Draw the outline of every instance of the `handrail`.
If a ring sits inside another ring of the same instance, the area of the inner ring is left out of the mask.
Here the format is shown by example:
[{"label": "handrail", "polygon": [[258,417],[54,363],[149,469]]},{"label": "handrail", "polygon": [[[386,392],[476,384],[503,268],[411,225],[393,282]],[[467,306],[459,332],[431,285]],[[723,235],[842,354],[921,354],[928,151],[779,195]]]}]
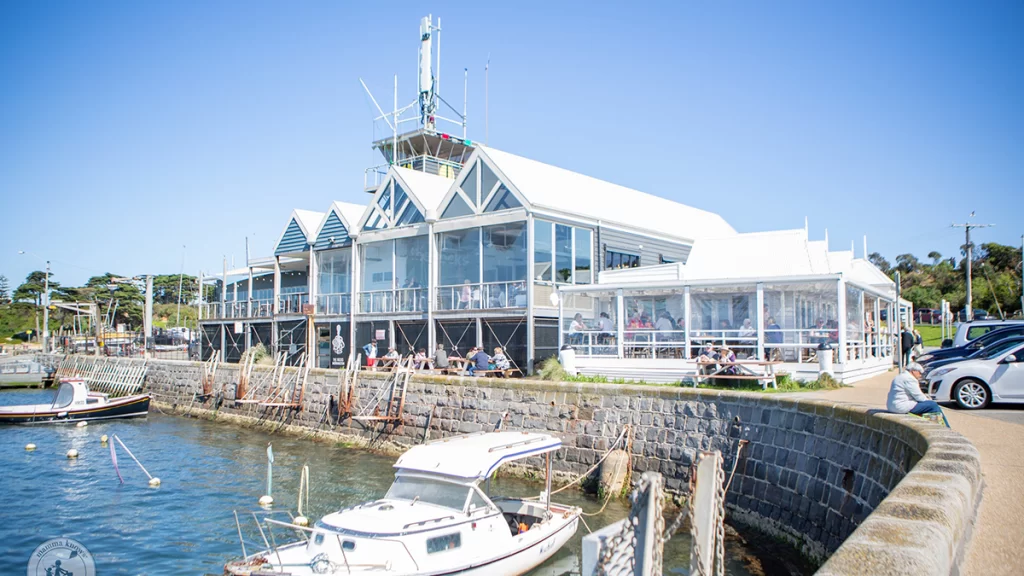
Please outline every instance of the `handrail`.
[{"label": "handrail", "polygon": [[[275,520],[268,518],[264,518],[264,521],[273,524],[298,531],[311,532],[315,532],[316,528],[304,527]],[[405,543],[399,540],[388,538],[373,538],[374,541],[391,542],[400,544],[407,554],[409,558],[413,563],[417,572],[420,568],[415,558],[411,553]],[[365,567],[384,567],[386,564],[355,564],[352,566]],[[274,546],[275,554],[278,547]],[[273,540],[273,534],[271,530],[271,537]],[[328,529],[323,531],[330,532]],[[281,565],[280,558],[279,565]]]},{"label": "handrail", "polygon": [[437,309],[443,311],[469,309],[496,309],[525,308],[527,304],[527,288],[525,280],[475,283],[441,286],[436,289],[435,300]]}]

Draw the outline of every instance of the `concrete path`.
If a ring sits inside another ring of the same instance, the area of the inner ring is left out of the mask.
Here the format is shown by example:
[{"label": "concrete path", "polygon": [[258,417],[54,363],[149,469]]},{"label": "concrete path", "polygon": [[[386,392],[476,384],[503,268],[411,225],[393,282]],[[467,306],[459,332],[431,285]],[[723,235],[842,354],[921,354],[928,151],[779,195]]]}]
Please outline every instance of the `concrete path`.
[{"label": "concrete path", "polygon": [[[944,404],[944,409],[951,426],[972,441],[981,454],[983,474],[986,482],[980,514],[971,543],[964,572],[970,576],[1024,574],[1024,406],[998,406],[977,412],[965,412]],[[792,394],[799,397],[811,397],[884,407],[890,383],[896,372],[891,372],[857,383],[852,387],[831,391]]]}]

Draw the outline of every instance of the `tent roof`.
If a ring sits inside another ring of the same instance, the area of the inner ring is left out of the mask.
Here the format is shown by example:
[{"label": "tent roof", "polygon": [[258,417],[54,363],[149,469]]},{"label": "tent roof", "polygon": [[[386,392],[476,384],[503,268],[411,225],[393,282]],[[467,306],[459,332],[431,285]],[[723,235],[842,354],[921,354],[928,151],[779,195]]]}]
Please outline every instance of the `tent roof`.
[{"label": "tent roof", "polygon": [[557,450],[562,444],[559,438],[543,433],[506,431],[465,435],[447,438],[414,447],[403,454],[393,466],[402,470],[451,476],[469,479],[485,479],[501,464]]},{"label": "tent roof", "polygon": [[612,224],[619,224],[634,228],[648,230],[672,237],[690,240],[706,237],[731,235],[737,232],[719,215],[660,197],[492,148],[478,145],[478,149],[487,156],[531,205],[595,219]]}]

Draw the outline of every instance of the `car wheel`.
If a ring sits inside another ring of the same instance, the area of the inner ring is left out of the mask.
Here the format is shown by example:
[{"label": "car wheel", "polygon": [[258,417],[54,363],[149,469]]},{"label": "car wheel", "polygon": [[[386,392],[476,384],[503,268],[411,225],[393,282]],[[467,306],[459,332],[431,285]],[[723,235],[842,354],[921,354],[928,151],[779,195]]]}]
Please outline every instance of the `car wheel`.
[{"label": "car wheel", "polygon": [[987,407],[991,400],[991,394],[989,388],[982,382],[976,379],[968,378],[956,384],[953,391],[953,397],[959,407],[968,410],[972,410],[981,409]]}]

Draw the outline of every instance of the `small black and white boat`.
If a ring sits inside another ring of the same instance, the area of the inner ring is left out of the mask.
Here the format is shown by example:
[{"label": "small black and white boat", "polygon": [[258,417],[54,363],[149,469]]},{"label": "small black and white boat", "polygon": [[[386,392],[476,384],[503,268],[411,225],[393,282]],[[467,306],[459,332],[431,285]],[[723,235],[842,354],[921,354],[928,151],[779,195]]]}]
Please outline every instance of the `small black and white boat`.
[{"label": "small black and white boat", "polygon": [[84,380],[78,378],[62,379],[52,402],[44,404],[9,406],[0,406],[0,424],[73,423],[83,421],[147,416],[151,397],[147,394],[134,395],[111,399],[106,394],[90,392]]}]

